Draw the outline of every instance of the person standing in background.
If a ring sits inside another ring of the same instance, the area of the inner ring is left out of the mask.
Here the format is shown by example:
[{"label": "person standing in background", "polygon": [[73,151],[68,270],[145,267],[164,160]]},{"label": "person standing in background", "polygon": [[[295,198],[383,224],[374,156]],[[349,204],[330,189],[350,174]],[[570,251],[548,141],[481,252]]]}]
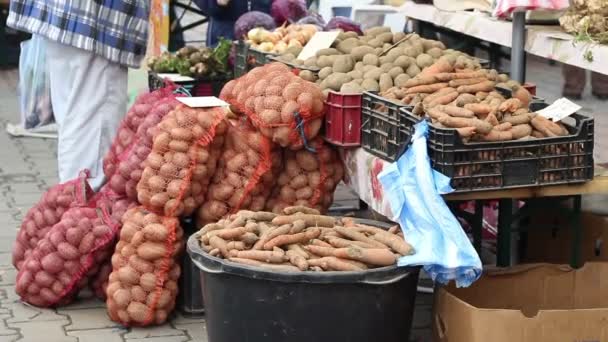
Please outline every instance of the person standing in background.
[{"label": "person standing in background", "polygon": [[[563,96],[576,100],[580,100],[582,98],[582,94],[587,83],[586,70],[578,67],[565,64],[563,64],[562,71],[564,79]],[[596,72],[591,72],[591,80],[592,94],[597,98],[601,100],[608,100],[608,75],[604,75]]]},{"label": "person standing in background", "polygon": [[150,5],[149,0],[11,0],[7,25],[13,28],[44,37],[49,67],[51,100],[58,128],[58,166],[60,183],[77,177],[81,169],[90,169],[92,178],[88,181],[95,190],[105,182],[102,166],[102,158],[108,150],[120,122],[126,111],[127,101],[127,67],[139,68],[146,51]]}]

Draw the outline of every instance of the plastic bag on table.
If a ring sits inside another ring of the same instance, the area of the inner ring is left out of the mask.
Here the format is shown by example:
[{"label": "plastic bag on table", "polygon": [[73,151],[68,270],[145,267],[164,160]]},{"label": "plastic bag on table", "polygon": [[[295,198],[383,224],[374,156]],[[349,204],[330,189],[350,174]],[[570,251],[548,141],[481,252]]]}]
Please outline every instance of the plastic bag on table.
[{"label": "plastic bag on table", "polygon": [[176,109],[165,116],[158,126],[158,131],[153,140],[152,150],[146,159],[144,169],[137,187],[137,193],[138,201],[149,210],[165,216],[175,217],[190,214],[204,202],[208,185],[215,171],[228,126],[223,108],[190,108],[180,104]]},{"label": "plastic bag on table", "polygon": [[319,133],[324,113],[324,98],[320,88],[315,84],[294,75],[286,65],[279,63],[271,63],[264,66],[255,68],[240,78],[226,83],[219,96],[232,105],[232,109],[248,116],[252,120],[254,126],[260,130],[262,134],[281,146],[296,150],[303,148],[306,141],[310,141]]},{"label": "plastic bag on table", "polygon": [[19,86],[21,118],[22,124],[25,129],[31,129],[53,123],[54,119],[50,94],[50,80],[46,58],[45,39],[37,35],[33,35],[32,39],[21,43],[21,53],[19,63]]},{"label": "plastic bag on table", "polygon": [[315,148],[315,153],[304,149],[297,151],[284,150],[283,155],[283,163],[284,167],[277,179],[277,183],[266,205],[267,210],[280,214],[285,207],[294,206],[303,206],[316,209],[323,213],[327,212],[333,201],[333,195],[336,187],[342,178],[344,171],[342,163],[336,151],[330,146],[324,143],[322,138],[318,137],[309,145]]},{"label": "plastic bag on table", "polygon": [[184,248],[183,233],[177,218],[159,216],[141,207],[137,207],[127,211],[123,217],[123,227],[120,233],[120,238],[114,253],[111,258],[112,268],[106,292],[108,297],[106,302],[109,315],[111,319],[126,326],[144,326],[164,323],[175,306],[175,300],[178,293],[178,281],[181,271],[179,263],[179,257]]},{"label": "plastic bag on table", "polygon": [[394,214],[394,220],[399,223],[408,241],[415,249],[416,254],[401,257],[398,262],[400,266],[421,264],[434,281],[445,283],[455,279],[457,287],[467,287],[480,277],[482,269],[480,258],[458,222],[440,195],[453,191],[449,184],[450,179],[431,168],[427,150],[426,136],[428,131],[428,123],[423,121],[416,124],[411,146],[396,162],[387,166],[378,176]]},{"label": "plastic bag on table", "polygon": [[259,211],[264,209],[281,166],[281,154],[277,146],[253,127],[247,120],[229,126],[224,147],[218,162],[218,166],[207,192],[205,203],[198,210],[197,223],[203,224],[217,221],[227,215],[232,214],[244,209]]},{"label": "plastic bag on table", "polygon": [[62,216],[69,208],[85,206],[90,201],[93,196],[93,191],[87,182],[87,178],[89,178],[89,170],[84,170],[80,172],[79,177],[64,183],[55,185],[45,192],[39,201],[32,208],[28,210],[22,223],[12,250],[12,262],[16,269],[20,270],[23,262],[29,255],[36,246],[39,240],[41,240],[54,225],[59,222]]}]

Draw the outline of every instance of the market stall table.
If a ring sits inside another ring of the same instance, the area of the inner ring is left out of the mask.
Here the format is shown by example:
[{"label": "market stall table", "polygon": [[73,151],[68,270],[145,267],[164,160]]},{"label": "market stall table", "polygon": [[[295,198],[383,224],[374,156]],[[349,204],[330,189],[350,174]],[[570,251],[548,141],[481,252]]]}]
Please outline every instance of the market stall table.
[{"label": "market stall table", "polygon": [[[569,185],[557,185],[537,187],[526,187],[511,189],[491,191],[475,191],[444,195],[444,198],[451,203],[467,201],[476,201],[476,209],[471,218],[471,225],[473,230],[474,246],[479,250],[481,245],[482,211],[483,200],[499,200],[498,230],[497,243],[497,263],[500,267],[509,265],[511,260],[511,226],[514,220],[513,209],[513,199],[524,200],[545,200],[562,198],[573,199],[572,212],[572,227],[574,231],[572,265],[579,265],[579,257],[580,225],[576,224],[580,220],[581,195],[592,194],[608,194],[608,170],[596,165],[595,178],[589,182]],[[344,163],[346,184],[372,209],[378,213],[389,218],[393,218],[389,203],[385,198],[381,183],[377,179],[378,174],[390,163],[375,156],[361,148],[341,150]]]}]

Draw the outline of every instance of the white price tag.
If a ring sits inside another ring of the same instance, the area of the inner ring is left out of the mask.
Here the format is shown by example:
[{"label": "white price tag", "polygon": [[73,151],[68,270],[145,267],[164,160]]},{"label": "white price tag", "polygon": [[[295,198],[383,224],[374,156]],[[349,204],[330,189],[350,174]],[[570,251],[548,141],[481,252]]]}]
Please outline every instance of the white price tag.
[{"label": "white price tag", "polygon": [[582,107],[576,104],[565,98],[560,98],[552,104],[545,108],[541,110],[537,111],[537,113],[543,116],[556,122],[561,120],[579,111]]},{"label": "white price tag", "polygon": [[189,107],[193,108],[214,107],[220,107],[229,106],[229,104],[222,100],[214,96],[207,96],[205,97],[177,97],[176,99]]},{"label": "white price tag", "polygon": [[191,77],[187,76],[183,76],[179,74],[173,73],[159,73],[158,76],[159,77],[163,79],[167,79],[173,82],[175,82],[194,81],[195,79]]},{"label": "white price tag", "polygon": [[301,60],[305,60],[311,57],[315,56],[316,52],[322,49],[330,47],[338,36],[341,31],[328,31],[324,32],[316,32],[313,36],[303,48],[297,58]]}]

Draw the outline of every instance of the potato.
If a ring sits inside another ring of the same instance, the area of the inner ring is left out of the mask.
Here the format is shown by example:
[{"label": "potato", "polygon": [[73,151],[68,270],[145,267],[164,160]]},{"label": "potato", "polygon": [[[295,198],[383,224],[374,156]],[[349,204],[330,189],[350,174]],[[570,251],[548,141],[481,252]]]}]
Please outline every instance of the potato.
[{"label": "potato", "polygon": [[329,56],[330,55],[337,55],[341,52],[334,48],[324,48],[326,49],[321,49],[316,52],[316,57],[324,56],[325,55]]},{"label": "potato", "polygon": [[394,67],[395,66],[391,63],[385,63],[380,66],[380,67],[383,72],[386,73]]},{"label": "potato", "polygon": [[368,79],[379,80],[380,76],[383,72],[381,68],[376,67],[376,68],[369,71],[364,74],[364,79]]},{"label": "potato", "polygon": [[363,77],[363,72],[362,72],[359,70],[354,70],[347,73],[352,79],[362,79]]},{"label": "potato", "polygon": [[362,83],[361,86],[363,88],[367,91],[378,91],[380,90],[378,82],[373,78],[365,78]]},{"label": "potato", "polygon": [[365,55],[374,53],[374,49],[372,47],[368,46],[356,46],[358,47],[354,47],[351,51],[350,54],[355,60],[356,61],[362,61]]},{"label": "potato", "polygon": [[362,62],[363,60],[363,64],[366,65],[378,66],[379,60],[378,56],[374,54],[370,53],[364,56]]},{"label": "potato", "polygon": [[328,55],[323,55],[319,57],[318,56],[316,63],[317,66],[321,68],[328,67],[332,66],[333,64],[334,59],[335,55],[327,56]]},{"label": "potato", "polygon": [[353,80],[353,81],[346,83],[341,86],[340,91],[341,93],[350,94],[354,94],[361,93],[365,91],[361,86],[356,80]]},{"label": "potato", "polygon": [[404,32],[395,32],[394,34],[393,32],[392,43],[395,44],[401,40],[406,37],[406,33]]},{"label": "potato", "polygon": [[393,66],[388,72],[389,75],[394,79],[398,76],[404,73],[405,72],[402,67],[397,66]]},{"label": "potato", "polygon": [[318,78],[321,80],[323,80],[325,79],[333,72],[332,67],[328,66],[321,69],[318,74]]},{"label": "potato", "polygon": [[341,56],[336,56],[336,57],[332,66],[333,72],[336,73],[346,73],[353,70],[355,62],[353,58],[349,55],[343,55]]},{"label": "potato", "polygon": [[352,81],[352,77],[348,75],[345,73],[334,73],[327,77],[325,81],[327,85],[327,87],[338,92],[342,84]]},{"label": "potato", "polygon": [[367,46],[368,45],[374,48],[380,48],[382,51],[382,47],[384,43],[378,39],[377,38],[373,38],[367,42]]},{"label": "potato", "polygon": [[368,36],[372,36],[375,37],[383,33],[387,32],[391,32],[391,28],[390,27],[382,26],[377,26],[368,29],[364,31],[364,35]]},{"label": "potato", "polygon": [[355,65],[354,70],[358,70],[363,71],[363,70],[365,66],[362,61],[357,61]]},{"label": "potato", "polygon": [[352,50],[353,49],[358,46],[358,42],[359,42],[357,38],[347,38],[338,43],[336,47],[337,50],[344,54],[350,54]]},{"label": "potato", "polygon": [[404,73],[397,76],[394,80],[394,85],[398,87],[404,87],[406,82],[411,78],[408,73]]},{"label": "potato", "polygon": [[444,51],[439,48],[434,47],[430,49],[425,53],[432,57],[436,59],[442,56]]},{"label": "potato", "polygon": [[315,81],[317,77],[316,76],[312,71],[308,70],[302,70],[299,72],[299,76],[303,79],[307,81],[313,82]]},{"label": "potato", "polygon": [[409,67],[411,63],[411,59],[407,56],[400,56],[392,63],[396,66],[400,67],[405,70]]},{"label": "potato", "polygon": [[317,66],[316,64],[317,60],[317,57],[313,56],[314,57],[310,57],[304,61],[303,65],[306,66],[310,67]]},{"label": "potato", "polygon": [[410,77],[414,77],[420,73],[421,71],[419,67],[415,64],[411,64],[407,69],[406,72]]},{"label": "potato", "polygon": [[393,39],[393,34],[389,31],[387,32],[381,33],[376,36],[376,40],[377,39],[384,43],[392,43]]},{"label": "potato", "polygon": [[160,243],[146,242],[142,244],[137,248],[137,255],[145,260],[152,261],[160,258],[165,255],[166,251],[164,244]]},{"label": "potato", "polygon": [[427,54],[421,54],[416,57],[416,63],[417,65],[421,70],[433,64],[434,62],[434,58]]},{"label": "potato", "polygon": [[393,80],[391,76],[387,73],[385,73],[380,76],[379,85],[381,93],[382,92],[384,92],[393,87]]}]

